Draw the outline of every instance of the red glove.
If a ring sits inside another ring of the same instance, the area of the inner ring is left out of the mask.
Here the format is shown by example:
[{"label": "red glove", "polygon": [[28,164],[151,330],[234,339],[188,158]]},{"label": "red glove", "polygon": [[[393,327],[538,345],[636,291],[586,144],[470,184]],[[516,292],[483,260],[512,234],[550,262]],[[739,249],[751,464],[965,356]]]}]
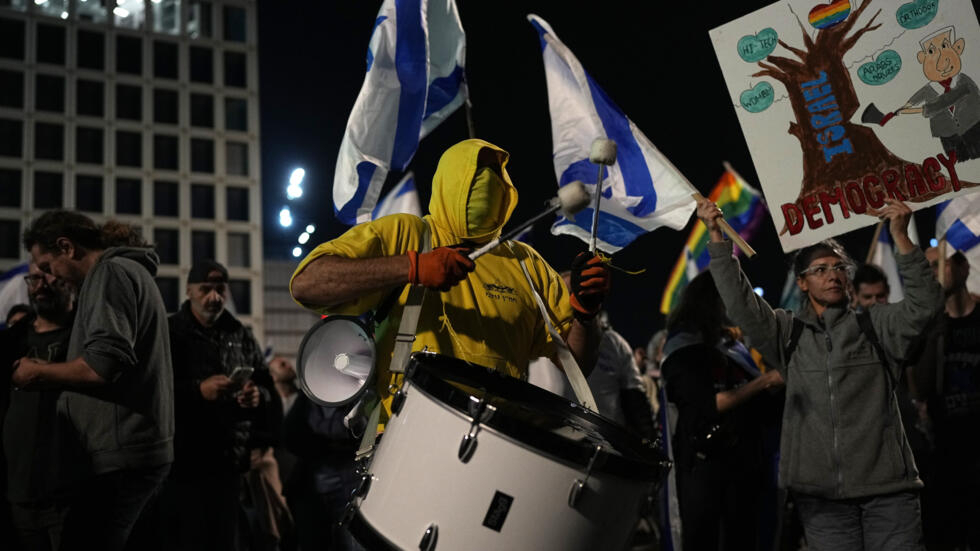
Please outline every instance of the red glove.
[{"label": "red glove", "polygon": [[600,256],[584,251],[576,256],[572,263],[571,270],[571,290],[570,303],[577,318],[583,321],[591,320],[599,313],[603,301],[610,289],[610,273]]},{"label": "red glove", "polygon": [[410,263],[408,278],[410,283],[414,285],[421,285],[427,288],[442,291],[447,291],[461,281],[466,278],[468,273],[475,269],[475,264],[467,255],[471,249],[460,247],[439,247],[427,253],[419,254],[415,251],[408,251],[408,255]]}]

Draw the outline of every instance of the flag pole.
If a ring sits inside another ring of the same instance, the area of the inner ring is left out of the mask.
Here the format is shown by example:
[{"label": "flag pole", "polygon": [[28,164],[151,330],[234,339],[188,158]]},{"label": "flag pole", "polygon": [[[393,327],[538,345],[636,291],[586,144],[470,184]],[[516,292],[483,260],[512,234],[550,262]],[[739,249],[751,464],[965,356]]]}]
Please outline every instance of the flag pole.
[{"label": "flag pole", "polygon": [[946,284],[945,279],[946,255],[946,249],[947,243],[945,234],[938,240],[938,272],[937,277],[941,287],[945,288]]},{"label": "flag pole", "polygon": [[884,225],[884,221],[879,221],[876,226],[872,240],[867,254],[865,260],[865,264],[870,264],[872,260],[874,253],[876,244],[879,238]]},{"label": "flag pole", "polygon": [[463,80],[464,102],[469,139],[476,139],[476,131],[472,113],[472,104],[469,91],[468,83],[465,76],[465,72],[464,71]]}]

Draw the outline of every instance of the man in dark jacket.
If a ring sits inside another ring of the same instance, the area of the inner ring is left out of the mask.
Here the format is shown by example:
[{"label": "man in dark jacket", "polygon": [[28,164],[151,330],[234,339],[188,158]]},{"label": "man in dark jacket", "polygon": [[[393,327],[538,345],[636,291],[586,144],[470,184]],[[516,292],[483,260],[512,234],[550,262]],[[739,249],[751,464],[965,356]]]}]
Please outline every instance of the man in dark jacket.
[{"label": "man in dark jacket", "polygon": [[[244,474],[250,467],[250,447],[271,442],[254,442],[258,433],[275,426],[277,432],[281,422],[281,404],[276,393],[261,349],[250,331],[225,309],[228,275],[224,266],[212,260],[199,260],[188,274],[187,300],[169,320],[175,387],[177,434],[175,444],[177,457],[167,491],[169,508],[174,516],[171,534],[178,549],[239,549],[240,496]],[[246,378],[233,374],[237,370],[240,374],[253,370]]]},{"label": "man in dark jacket", "polygon": [[98,226],[83,214],[54,210],[38,217],[24,233],[24,243],[38,269],[48,276],[60,278],[77,291],[76,313],[65,362],[48,363],[27,357],[21,358],[12,376],[12,384],[21,389],[63,388],[57,409],[74,441],[85,453],[89,475],[82,483],[65,520],[62,549],[122,549],[141,510],[163,481],[173,459],[173,390],[165,307],[153,278],[159,259],[151,248],[107,245],[116,243],[106,231],[112,224]]},{"label": "man in dark jacket", "polygon": [[[708,200],[699,201],[698,214],[710,231],[710,270],[731,319],[750,337],[770,364],[781,372],[787,387],[782,428],[779,483],[794,493],[810,549],[921,549],[921,523],[918,492],[922,486],[902,424],[894,389],[899,379],[898,366],[913,339],[923,331],[941,304],[942,293],[921,250],[910,241],[907,230],[911,209],[890,197],[880,211],[869,210],[870,214],[886,219],[898,253],[895,258],[905,285],[905,300],[892,304],[874,304],[867,309],[870,329],[848,305],[848,265],[845,253],[826,242],[802,249],[795,263],[798,285],[807,297],[800,312],[774,311],[753,291],[718,226],[721,210]],[[880,359],[876,347],[888,357]]]}]

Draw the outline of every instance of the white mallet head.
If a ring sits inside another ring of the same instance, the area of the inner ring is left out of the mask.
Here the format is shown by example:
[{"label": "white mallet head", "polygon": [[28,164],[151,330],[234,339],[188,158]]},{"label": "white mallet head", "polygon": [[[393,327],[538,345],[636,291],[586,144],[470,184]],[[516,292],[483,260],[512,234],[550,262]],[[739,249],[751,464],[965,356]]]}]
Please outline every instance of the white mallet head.
[{"label": "white mallet head", "polygon": [[584,184],[580,181],[576,180],[565,185],[559,188],[558,193],[558,199],[562,213],[567,218],[574,220],[574,215],[586,207],[591,202],[591,197]]},{"label": "white mallet head", "polygon": [[609,166],[615,164],[617,153],[617,144],[612,140],[604,138],[598,138],[591,144],[590,159],[592,163]]}]

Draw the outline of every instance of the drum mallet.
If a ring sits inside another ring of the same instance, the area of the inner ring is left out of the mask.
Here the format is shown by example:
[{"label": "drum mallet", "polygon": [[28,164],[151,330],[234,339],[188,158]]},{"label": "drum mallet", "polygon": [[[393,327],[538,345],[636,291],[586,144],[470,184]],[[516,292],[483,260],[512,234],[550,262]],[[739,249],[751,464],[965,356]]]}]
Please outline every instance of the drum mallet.
[{"label": "drum mallet", "polygon": [[469,258],[475,260],[501,243],[515,237],[539,220],[559,210],[567,217],[571,218],[588,205],[590,198],[589,194],[582,182],[576,180],[559,188],[558,195],[548,201],[546,210],[505,234],[487,243],[478,249],[470,253]]},{"label": "drum mallet", "polygon": [[592,222],[592,228],[589,252],[594,254],[597,249],[597,233],[599,220],[600,204],[602,188],[603,173],[604,167],[611,166],[615,163],[617,154],[617,144],[612,140],[605,138],[597,138],[592,142],[590,153],[590,161],[598,166],[598,171],[594,201],[594,210]]}]

